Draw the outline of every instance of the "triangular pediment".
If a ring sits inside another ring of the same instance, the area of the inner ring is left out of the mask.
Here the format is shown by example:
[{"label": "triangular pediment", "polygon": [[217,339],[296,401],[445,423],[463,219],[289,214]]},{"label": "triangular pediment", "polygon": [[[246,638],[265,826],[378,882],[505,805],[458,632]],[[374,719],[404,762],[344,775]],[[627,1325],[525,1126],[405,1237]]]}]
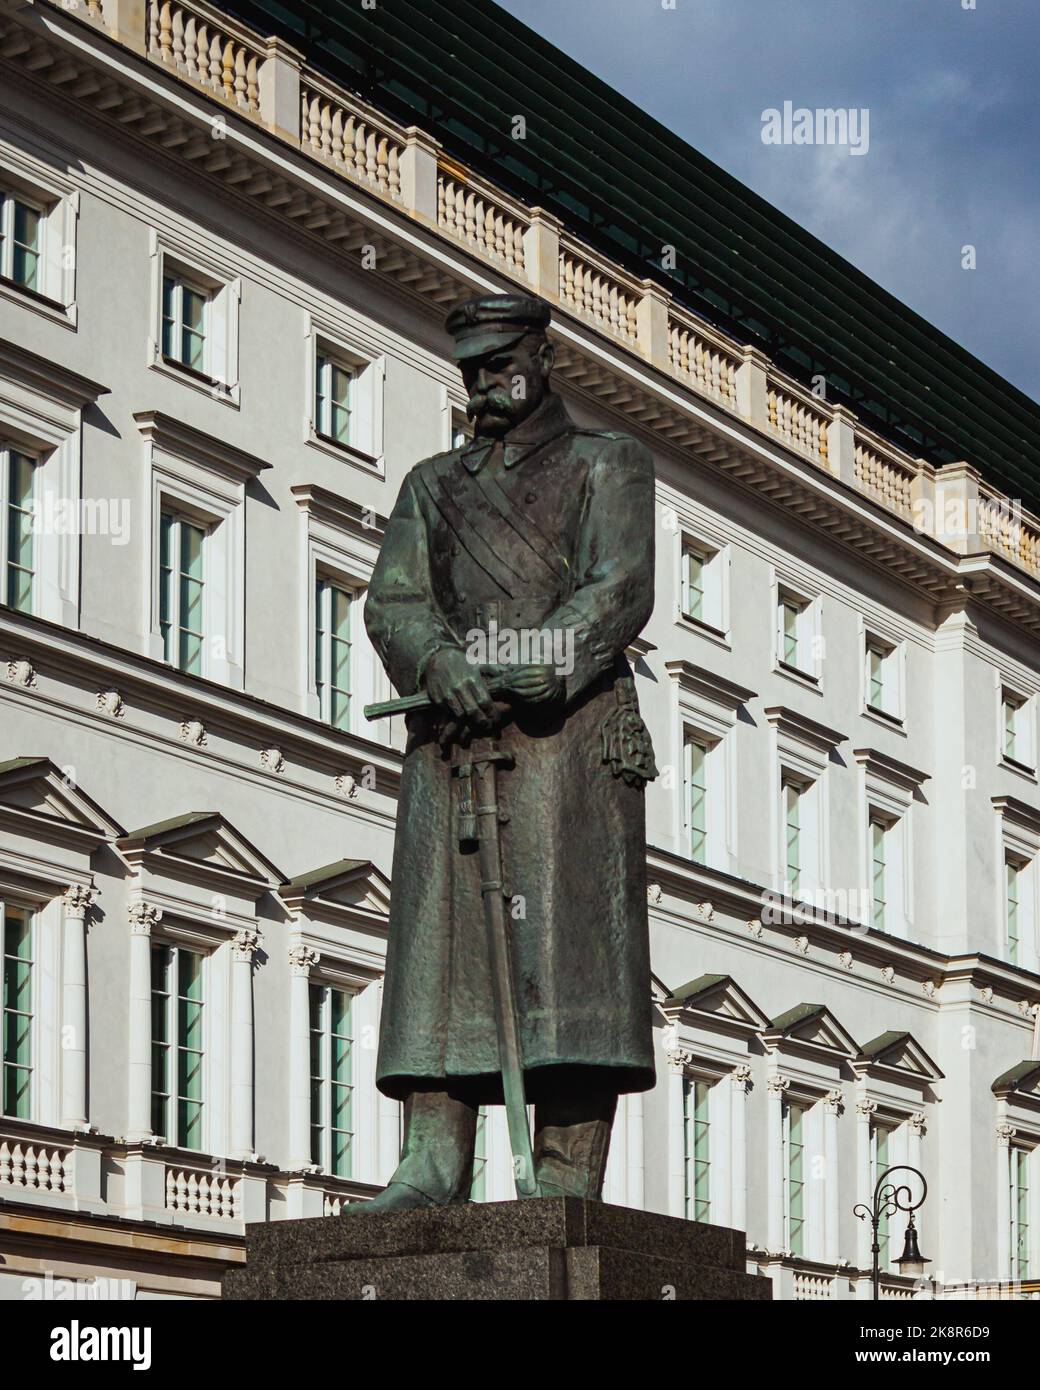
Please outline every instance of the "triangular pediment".
[{"label": "triangular pediment", "polygon": [[358,913],[384,919],[389,917],[391,884],[384,873],[369,860],[344,860],[305,873],[282,885],[279,895],[295,914],[308,906],[320,908],[327,912]]},{"label": "triangular pediment", "polygon": [[1034,1058],[1018,1064],[1002,1074],[992,1083],[992,1091],[999,1096],[1006,1096],[1013,1092],[1021,1098],[1040,1103],[1040,1060]]},{"label": "triangular pediment", "polygon": [[907,1032],[890,1031],[882,1034],[863,1045],[859,1056],[856,1060],[859,1069],[868,1071],[879,1068],[887,1068],[919,1081],[930,1081],[942,1079],[943,1074],[913,1036]]},{"label": "triangular pediment", "polygon": [[80,788],[73,778],[45,757],[21,757],[0,763],[0,818],[18,826],[45,840],[79,843],[86,851],[95,848],[105,841],[124,834],[123,828]]},{"label": "triangular pediment", "polygon": [[685,1012],[711,1015],[718,1019],[724,1019],[757,1030],[768,1027],[769,1019],[745,991],[728,975],[706,974],[679,988],[664,1004],[667,1010],[680,1009]]},{"label": "triangular pediment", "polygon": [[219,812],[191,812],[178,817],[146,827],[120,839],[116,846],[133,867],[146,863],[152,872],[168,871],[174,878],[181,872],[204,876],[208,873],[220,877],[230,876],[256,888],[273,888],[282,880],[281,872]]},{"label": "triangular pediment", "polygon": [[775,1047],[783,1041],[799,1044],[807,1048],[851,1058],[859,1054],[861,1048],[825,1005],[801,1004],[772,1020],[764,1035],[766,1044]]}]

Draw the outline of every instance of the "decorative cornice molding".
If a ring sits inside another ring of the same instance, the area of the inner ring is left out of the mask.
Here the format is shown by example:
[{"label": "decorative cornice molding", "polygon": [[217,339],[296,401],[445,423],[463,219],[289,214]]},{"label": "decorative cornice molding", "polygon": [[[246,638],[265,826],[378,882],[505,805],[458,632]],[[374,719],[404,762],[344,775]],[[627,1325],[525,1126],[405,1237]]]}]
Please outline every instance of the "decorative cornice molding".
[{"label": "decorative cornice molding", "polygon": [[163,451],[204,465],[212,471],[228,476],[241,483],[254,479],[263,471],[272,467],[271,463],[203,432],[174,417],[157,410],[135,412],[133,417],[142,436],[147,442]]},{"label": "decorative cornice molding", "polygon": [[867,773],[875,776],[883,781],[896,784],[906,791],[913,792],[930,779],[930,774],[921,772],[873,748],[865,747],[853,750],[852,755],[855,760]]},{"label": "decorative cornice molding", "polygon": [[775,727],[778,733],[800,742],[807,742],[821,752],[830,752],[849,737],[785,706],[771,706],[764,710],[765,719]]},{"label": "decorative cornice molding", "polygon": [[301,510],[342,530],[349,531],[374,546],[378,546],[383,538],[388,518],[370,508],[313,483],[293,485],[290,491]]},{"label": "decorative cornice molding", "polygon": [[735,711],[756,697],[755,692],[732,681],[707,668],[698,666],[684,659],[673,659],[665,662],[665,670],[684,689],[723,705]]}]

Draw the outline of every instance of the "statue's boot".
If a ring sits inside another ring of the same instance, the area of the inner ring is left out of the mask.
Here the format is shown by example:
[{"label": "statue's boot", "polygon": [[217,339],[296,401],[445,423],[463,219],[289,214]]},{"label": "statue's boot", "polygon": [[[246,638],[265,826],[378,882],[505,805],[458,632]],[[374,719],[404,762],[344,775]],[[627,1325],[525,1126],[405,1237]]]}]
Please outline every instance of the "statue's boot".
[{"label": "statue's boot", "polygon": [[600,1200],[612,1126],[618,1097],[612,1093],[598,1096],[594,1094],[565,1099],[555,1099],[536,1105],[533,1155],[539,1196],[573,1196]]},{"label": "statue's boot", "polygon": [[478,1108],[444,1091],[414,1091],[406,1100],[404,1107],[405,1135],[402,1159],[385,1190],[371,1201],[351,1203],[343,1208],[344,1214],[368,1214],[446,1205],[467,1201],[471,1187]]}]

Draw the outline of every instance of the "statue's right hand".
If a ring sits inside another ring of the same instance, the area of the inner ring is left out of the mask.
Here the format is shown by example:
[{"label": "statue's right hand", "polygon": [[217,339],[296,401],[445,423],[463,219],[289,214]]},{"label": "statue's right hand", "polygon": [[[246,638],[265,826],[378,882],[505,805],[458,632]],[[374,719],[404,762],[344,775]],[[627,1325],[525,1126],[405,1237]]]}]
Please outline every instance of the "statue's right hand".
[{"label": "statue's right hand", "polygon": [[464,652],[458,648],[446,647],[436,652],[427,664],[423,678],[427,693],[434,704],[445,708],[458,718],[464,719],[478,727],[489,727],[497,717],[496,707],[478,665],[471,663]]}]

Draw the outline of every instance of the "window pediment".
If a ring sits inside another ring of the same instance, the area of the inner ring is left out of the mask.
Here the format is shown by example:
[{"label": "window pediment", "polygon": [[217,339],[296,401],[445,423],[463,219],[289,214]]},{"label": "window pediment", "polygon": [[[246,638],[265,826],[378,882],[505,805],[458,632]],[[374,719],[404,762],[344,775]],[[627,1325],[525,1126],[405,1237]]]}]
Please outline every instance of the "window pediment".
[{"label": "window pediment", "polygon": [[993,1082],[991,1089],[996,1096],[1028,1109],[1040,1111],[1040,1061],[1034,1058],[1021,1062],[1004,1073]]},{"label": "window pediment", "polygon": [[221,891],[229,890],[238,897],[255,902],[264,893],[276,889],[283,877],[279,870],[218,812],[192,812],[179,817],[152,825],[118,839],[116,846],[124,859],[139,876],[159,880],[166,879]]},{"label": "window pediment", "polygon": [[279,896],[295,917],[304,915],[356,924],[360,921],[385,927],[388,923],[391,881],[369,860],[344,860],[306,873],[282,885]]},{"label": "window pediment", "polygon": [[727,975],[705,974],[683,986],[662,1002],[661,1009],[669,1016],[681,1016],[684,1022],[699,1022],[724,1026],[748,1034],[768,1028],[769,1020],[745,991]]},{"label": "window pediment", "polygon": [[888,1031],[864,1044],[852,1065],[857,1074],[887,1079],[904,1083],[908,1080],[920,1084],[943,1079],[943,1074],[913,1036],[909,1032]]},{"label": "window pediment", "polygon": [[769,1051],[790,1051],[832,1062],[853,1059],[860,1054],[859,1045],[824,1005],[803,1003],[775,1018],[762,1034],[765,1045]]},{"label": "window pediment", "polygon": [[42,757],[20,757],[0,764],[0,821],[36,839],[79,849],[89,855],[105,841],[124,835],[122,827],[76,785],[72,783],[50,759]]}]

